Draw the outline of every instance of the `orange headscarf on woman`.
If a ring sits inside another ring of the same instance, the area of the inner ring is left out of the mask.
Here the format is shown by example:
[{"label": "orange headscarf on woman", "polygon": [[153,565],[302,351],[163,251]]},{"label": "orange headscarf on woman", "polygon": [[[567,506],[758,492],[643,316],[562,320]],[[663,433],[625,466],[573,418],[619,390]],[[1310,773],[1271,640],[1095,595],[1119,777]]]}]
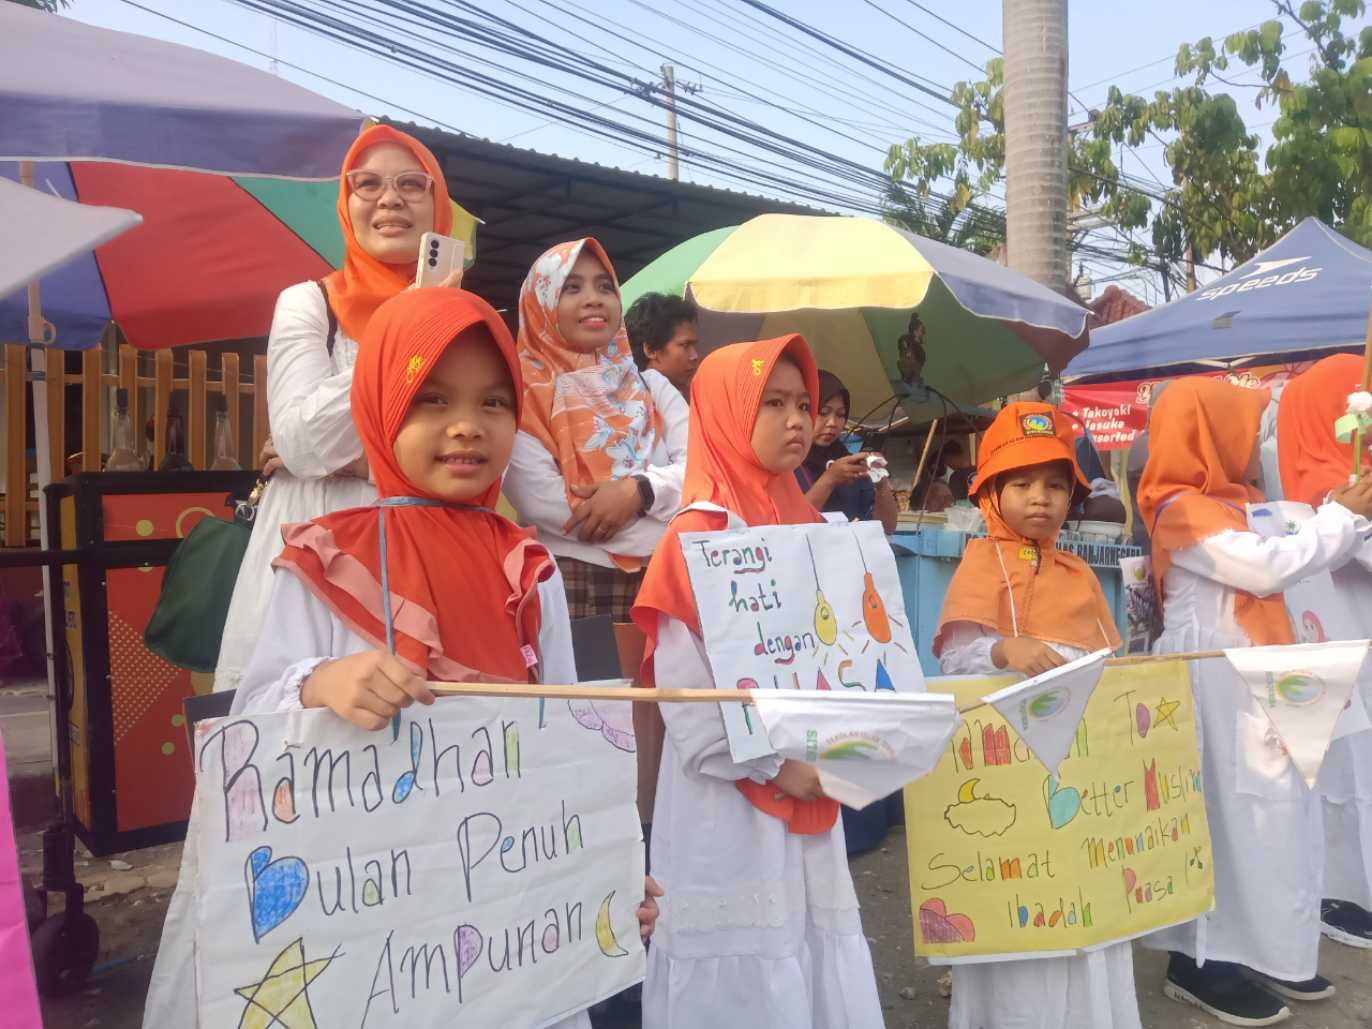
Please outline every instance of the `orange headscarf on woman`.
[{"label": "orange headscarf on woman", "polygon": [[[779,359],[786,356],[800,368],[811,400],[811,414],[818,408],[818,375],[812,353],[801,335],[791,335],[765,341],[733,344],[714,351],[702,361],[691,385],[691,418],[681,507],[704,502],[726,509],[751,526],[812,523],[824,520],[805,498],[792,472],[776,476],[760,463],[751,442],[764,388]],[[653,661],[661,613],[672,617],[700,636],[699,618],[679,538],[681,533],[723,530],[728,523],[725,515],[707,511],[684,511],[672,520],[652,559],[632,611],[632,619],[647,638],[640,680],[645,686],[654,684]],[[776,801],[776,787],[743,779],[735,784],[756,808],[785,821],[791,832],[806,834],[828,831],[837,817],[838,805],[834,800],[798,801],[788,796]]]},{"label": "orange headscarf on woman", "polygon": [[[566,278],[584,249],[594,254],[619,288],[612,264],[598,240],[587,238],[554,245],[535,262],[522,286],[519,304],[519,351],[528,397],[521,428],[539,440],[554,458],[562,476],[569,506],[574,510],[582,501],[571,489],[641,472],[664,431],[663,421],[635,363],[622,322],[608,346],[595,353],[581,353],[565,340],[558,323],[558,304]],[[635,572],[643,563],[637,557],[615,557],[618,567]]]},{"label": "orange headscarf on woman", "polygon": [[[1264,502],[1263,492],[1248,483],[1248,473],[1270,392],[1244,388],[1213,378],[1183,378],[1170,384],[1151,412],[1149,422],[1149,458],[1138,489],[1139,508],[1152,544],[1153,571],[1161,593],[1173,551],[1188,548],[1226,530],[1248,531],[1246,504]],[[1262,598],[1237,590],[1234,618],[1256,646],[1294,643],[1294,635],[1281,593]]]},{"label": "orange headscarf on woman", "polygon": [[1005,637],[1022,636],[1086,650],[1117,649],[1122,643],[1097,577],[1084,559],[1056,548],[1056,540],[1037,542],[1013,531],[1001,515],[997,479],[1001,474],[1026,467],[1062,461],[1069,464],[1079,493],[1089,487],[1075,459],[1074,433],[1068,420],[1047,403],[1016,403],[1005,406],[987,431],[979,448],[977,474],[972,488],[987,526],[987,537],[969,541],[946,595],[932,650],[936,656],[942,651],[944,627],[956,621],[968,621],[992,628]]},{"label": "orange headscarf on woman", "polygon": [[1352,468],[1352,442],[1343,445],[1335,439],[1334,422],[1347,412],[1347,395],[1362,389],[1362,358],[1351,354],[1339,354],[1322,359],[1288,383],[1281,395],[1277,416],[1277,446],[1282,490],[1286,499],[1319,507],[1330,491],[1347,484]]},{"label": "orange headscarf on woman", "polygon": [[[467,505],[366,507],[342,511],[282,529],[286,546],[274,564],[297,575],[326,606],[360,636],[379,648],[387,646],[377,519],[385,517],[386,551],[396,653],[416,674],[445,680],[527,681],[536,657],[540,619],[537,586],[555,570],[548,553],[522,530],[492,510],[501,489],[498,481]],[[394,454],[394,444],[414,397],[436,362],[463,331],[483,325],[510,370],[517,406],[523,390],[513,341],[501,318],[487,303],[469,292],[447,288],[406,291],[383,304],[371,319],[356,361],[351,396],[352,410],[380,499],[418,497],[432,500],[405,477]]]},{"label": "orange headscarf on woman", "polygon": [[442,168],[433,153],[415,138],[386,125],[377,125],[363,131],[348,150],[341,168],[337,211],[345,248],[343,267],[325,278],[331,308],[344,332],[354,340],[362,340],[369,319],[380,305],[412,284],[415,280],[418,254],[406,264],[396,265],[382,262],[363,249],[354,234],[349,206],[350,185],[346,174],[356,169],[366,150],[378,144],[392,143],[409,150],[421,166],[433,179],[434,224],[420,229],[446,234],[452,230],[452,209]]}]

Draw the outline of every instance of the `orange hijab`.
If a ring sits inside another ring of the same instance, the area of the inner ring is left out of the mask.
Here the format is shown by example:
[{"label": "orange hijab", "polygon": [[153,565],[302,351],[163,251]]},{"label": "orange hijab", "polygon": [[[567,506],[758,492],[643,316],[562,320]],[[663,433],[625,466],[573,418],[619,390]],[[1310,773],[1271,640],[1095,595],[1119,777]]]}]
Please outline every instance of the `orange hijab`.
[{"label": "orange hijab", "polygon": [[946,595],[932,650],[937,657],[942,651],[944,630],[951,622],[966,621],[990,627],[1005,637],[1022,636],[1086,650],[1119,649],[1121,641],[1096,575],[1081,557],[1058,550],[1054,541],[1038,543],[1013,531],[1001,515],[996,480],[1004,472],[1063,460],[1070,464],[1079,489],[1086,489],[1085,479],[1076,462],[1074,434],[1070,422],[1050,405],[1039,403],[1016,403],[1005,406],[987,431],[979,449],[975,493],[987,527],[987,536],[969,541]]},{"label": "orange hijab", "polygon": [[500,491],[499,481],[467,505],[386,506],[391,498],[427,498],[401,472],[392,448],[413,400],[430,369],[461,332],[483,325],[508,365],[517,399],[522,395],[520,369],[511,335],[498,314],[475,294],[456,289],[426,289],[403,292],[381,306],[371,320],[357,358],[351,393],[352,411],[381,500],[373,507],[349,509],[283,528],[285,548],[274,564],[297,575],[334,614],[375,647],[386,647],[387,637],[378,519],[383,519],[395,653],[418,675],[450,681],[528,681],[536,660],[540,617],[537,587],[555,568],[546,551],[525,532],[492,510]]},{"label": "orange hijab", "polygon": [[1347,484],[1352,468],[1352,443],[1342,444],[1335,441],[1334,422],[1346,413],[1348,395],[1362,388],[1362,359],[1354,354],[1339,354],[1322,359],[1287,384],[1280,398],[1277,416],[1278,455],[1282,490],[1287,499],[1319,507],[1330,491]]},{"label": "orange hijab", "polygon": [[[1186,378],[1174,381],[1158,400],[1149,420],[1149,458],[1138,489],[1138,505],[1151,540],[1154,575],[1161,591],[1170,563],[1170,552],[1194,545],[1225,530],[1248,531],[1246,505],[1265,501],[1262,492],[1246,481],[1251,458],[1256,448],[1262,417],[1270,398],[1270,391],[1246,389],[1212,378]],[[1255,646],[1294,643],[1294,635],[1281,593],[1262,598],[1237,590],[1234,617]]]},{"label": "orange hijab", "polygon": [[343,267],[326,277],[325,282],[333,312],[344,332],[358,342],[363,338],[369,319],[382,303],[404,290],[414,282],[418,257],[402,266],[384,263],[363,250],[354,235],[349,207],[350,188],[346,175],[356,168],[368,148],[383,143],[393,143],[408,149],[426,172],[433,178],[434,222],[432,230],[446,235],[452,228],[452,209],[442,168],[433,153],[415,138],[386,125],[377,125],[363,131],[348,150],[341,168],[337,211],[345,248]]},{"label": "orange hijab", "polygon": [[[664,430],[662,419],[635,363],[622,322],[610,344],[594,354],[581,353],[567,343],[558,325],[558,305],[564,282],[584,248],[590,250],[614,279],[614,268],[598,240],[587,238],[558,244],[544,253],[534,264],[522,286],[519,304],[519,353],[528,394],[521,429],[537,438],[555,459],[564,481],[568,503],[573,510],[583,501],[572,493],[573,486],[587,486],[609,478],[621,478],[642,471]],[[641,558],[612,556],[621,569],[634,572],[642,566]]]},{"label": "orange hijab", "polygon": [[[793,474],[774,475],[760,464],[750,443],[764,387],[783,354],[800,366],[810,396],[812,412],[818,409],[818,374],[811,351],[802,337],[795,334],[765,341],[733,344],[712,352],[700,365],[691,385],[691,414],[681,507],[705,502],[727,509],[751,526],[822,522],[822,516],[807,502]],[[707,511],[684,511],[672,520],[650,563],[632,611],[632,619],[647,638],[640,678],[644,685],[654,684],[653,664],[660,614],[667,614],[700,635],[699,619],[679,538],[682,532],[718,531],[726,528],[727,516]],[[838,803],[832,800],[798,801],[788,796],[778,802],[775,786],[742,779],[735,785],[756,808],[785,821],[791,833],[810,834],[828,831],[838,816]]]}]

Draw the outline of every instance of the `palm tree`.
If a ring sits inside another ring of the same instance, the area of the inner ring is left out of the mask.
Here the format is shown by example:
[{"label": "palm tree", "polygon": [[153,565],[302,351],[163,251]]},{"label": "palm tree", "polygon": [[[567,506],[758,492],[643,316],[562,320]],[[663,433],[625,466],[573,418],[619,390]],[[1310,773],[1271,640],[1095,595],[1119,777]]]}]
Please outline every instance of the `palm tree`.
[{"label": "palm tree", "polygon": [[1004,213],[979,206],[974,203],[959,211],[954,211],[951,205],[945,203],[925,202],[897,181],[893,180],[888,183],[882,199],[882,218],[886,223],[921,236],[985,256],[1004,241]]},{"label": "palm tree", "polygon": [[26,7],[42,10],[54,13],[60,9],[70,7],[72,0],[10,0]]}]

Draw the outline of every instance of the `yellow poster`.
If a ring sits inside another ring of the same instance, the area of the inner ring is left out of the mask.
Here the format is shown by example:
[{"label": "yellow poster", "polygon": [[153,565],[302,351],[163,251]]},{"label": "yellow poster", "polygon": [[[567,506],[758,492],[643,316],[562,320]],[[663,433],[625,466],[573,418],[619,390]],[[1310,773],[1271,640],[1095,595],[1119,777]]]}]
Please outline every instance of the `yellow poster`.
[{"label": "yellow poster", "polygon": [[[1204,807],[1194,707],[1186,662],[1170,661],[1106,668],[1085,711],[1059,780],[1051,775],[1003,718],[987,705],[969,710],[936,769],[905,789],[910,882],[918,954],[946,959],[1070,951],[1128,938],[1193,918],[1213,907],[1213,879],[1209,830]],[[1005,678],[943,678],[929,681],[930,691],[955,693],[962,709],[1009,683]]]}]

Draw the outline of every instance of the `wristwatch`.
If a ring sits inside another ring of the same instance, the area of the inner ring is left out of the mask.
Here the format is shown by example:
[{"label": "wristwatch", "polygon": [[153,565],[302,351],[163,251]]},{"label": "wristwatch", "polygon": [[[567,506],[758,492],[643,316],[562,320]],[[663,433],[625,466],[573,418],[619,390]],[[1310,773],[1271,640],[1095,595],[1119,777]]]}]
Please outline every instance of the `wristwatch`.
[{"label": "wristwatch", "polygon": [[640,500],[641,513],[645,514],[652,508],[655,498],[655,492],[649,478],[642,474],[636,474],[631,477],[635,480],[637,486]]}]

